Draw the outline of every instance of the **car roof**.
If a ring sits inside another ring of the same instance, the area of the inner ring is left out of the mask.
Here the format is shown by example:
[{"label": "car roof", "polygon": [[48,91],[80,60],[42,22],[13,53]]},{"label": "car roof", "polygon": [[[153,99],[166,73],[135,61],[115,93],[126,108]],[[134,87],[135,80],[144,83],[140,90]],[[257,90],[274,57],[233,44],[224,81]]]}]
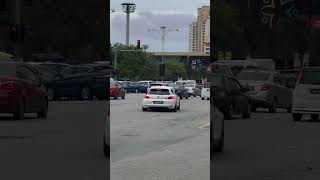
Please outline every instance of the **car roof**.
[{"label": "car roof", "polygon": [[153,89],[169,89],[167,90],[173,89],[173,87],[167,86],[154,86],[150,88],[150,90]]}]

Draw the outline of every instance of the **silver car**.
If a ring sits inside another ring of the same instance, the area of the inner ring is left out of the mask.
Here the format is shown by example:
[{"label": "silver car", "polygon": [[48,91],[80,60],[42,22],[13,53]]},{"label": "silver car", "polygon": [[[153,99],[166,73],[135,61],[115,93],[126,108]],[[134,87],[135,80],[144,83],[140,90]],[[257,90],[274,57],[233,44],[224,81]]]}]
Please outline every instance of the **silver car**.
[{"label": "silver car", "polygon": [[276,112],[276,108],[283,108],[290,112],[291,112],[292,96],[292,89],[288,88],[287,82],[285,77],[279,73],[274,71],[254,70],[245,70],[238,74],[236,77],[243,85],[247,85],[250,89],[249,94],[252,99],[253,104],[252,105],[252,113],[258,108],[262,107],[263,108],[268,108],[270,112]]}]

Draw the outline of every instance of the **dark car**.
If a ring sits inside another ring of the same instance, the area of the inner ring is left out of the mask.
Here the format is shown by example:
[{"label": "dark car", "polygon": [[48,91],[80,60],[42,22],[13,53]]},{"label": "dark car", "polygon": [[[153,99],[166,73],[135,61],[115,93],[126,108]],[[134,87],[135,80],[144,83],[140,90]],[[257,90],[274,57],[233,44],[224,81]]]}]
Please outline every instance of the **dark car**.
[{"label": "dark car", "polygon": [[138,85],[138,89],[139,87],[138,92],[141,93],[147,93],[147,91],[149,84],[146,82],[139,82]]},{"label": "dark car", "polygon": [[57,78],[58,73],[49,68],[45,66],[41,66],[40,64],[36,63],[28,63],[33,69],[34,71],[40,79],[41,82],[43,86],[42,88],[46,91],[49,89],[47,88],[49,83]]},{"label": "dark car", "polygon": [[41,89],[41,84],[39,79],[30,66],[24,63],[7,61],[2,61],[0,64],[0,113],[11,113],[14,115],[14,119],[20,120],[24,118],[24,113],[37,113],[38,117],[42,118],[46,118],[48,110],[48,103],[47,96],[46,92]]},{"label": "dark car", "polygon": [[247,93],[249,89],[246,87],[241,86],[238,80],[231,76],[220,74],[209,74],[210,86],[210,96],[214,103],[220,110],[224,114],[224,118],[228,120],[231,119],[233,114],[242,114],[242,118],[250,118],[251,114],[251,101],[250,97]]},{"label": "dark car", "polygon": [[181,99],[185,98],[187,99],[189,98],[189,94],[187,89],[182,85],[176,84],[175,86],[174,84],[174,88],[176,92],[176,93],[180,98]]},{"label": "dark car", "polygon": [[55,100],[61,97],[66,97],[70,98],[74,97],[83,100],[92,100],[94,96],[100,99],[107,99],[107,92],[109,79],[107,76],[107,70],[105,69],[96,68],[95,66],[85,65],[87,66],[79,65],[77,66],[72,66],[68,67],[60,73],[58,75],[55,79],[48,84],[48,95],[50,100]]},{"label": "dark car", "polygon": [[140,86],[139,82],[126,82],[128,83],[123,83],[123,85],[127,93],[138,93],[139,91]]}]

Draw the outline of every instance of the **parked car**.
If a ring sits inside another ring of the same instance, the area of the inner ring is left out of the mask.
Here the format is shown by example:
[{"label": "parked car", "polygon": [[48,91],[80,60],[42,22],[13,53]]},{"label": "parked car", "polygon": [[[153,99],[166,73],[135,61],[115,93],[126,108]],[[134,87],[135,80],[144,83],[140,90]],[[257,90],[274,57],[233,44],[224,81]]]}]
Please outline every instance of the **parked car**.
[{"label": "parked car", "polygon": [[56,79],[48,83],[48,95],[50,100],[56,100],[62,97],[66,97],[70,98],[75,97],[82,100],[92,100],[94,96],[100,99],[104,99],[108,96],[106,90],[108,87],[109,78],[107,76],[105,70],[96,69],[95,67],[86,65],[87,66],[80,65],[76,66],[71,66],[67,68],[57,75]]},{"label": "parked car", "polygon": [[5,61],[0,61],[0,113],[12,113],[15,119],[19,120],[24,119],[24,113],[37,113],[38,117],[43,118],[47,118],[48,106],[48,101],[46,92],[41,88],[41,83],[39,78],[33,70],[28,64],[19,62]]},{"label": "parked car", "polygon": [[122,83],[120,83],[116,81],[110,81],[110,97],[113,97],[114,99],[118,99],[118,97],[122,97],[120,98],[125,99],[125,94],[126,96],[125,90],[121,84]]},{"label": "parked car", "polygon": [[56,79],[58,74],[57,72],[45,66],[42,66],[38,63],[32,63],[28,62],[27,64],[31,66],[34,72],[39,77],[42,84],[42,88],[47,92],[48,88],[48,84],[52,81]]},{"label": "parked car", "polygon": [[149,89],[148,93],[144,96],[142,104],[142,110],[145,111],[146,111],[151,108],[167,108],[175,112],[178,110],[180,110],[180,98],[176,93],[173,87],[163,86],[154,86]]},{"label": "parked car", "polygon": [[138,92],[141,93],[147,93],[147,89],[149,85],[149,83],[145,82],[138,82]]},{"label": "parked car", "polygon": [[312,120],[317,120],[319,119],[320,109],[320,67],[309,67],[301,70],[298,79],[296,86],[293,92],[292,105],[292,116],[294,121],[300,121],[303,115],[306,114],[310,114]]},{"label": "parked car", "polygon": [[105,123],[105,127],[103,139],[103,150],[105,157],[109,158],[110,156],[110,112],[109,103],[107,103],[108,105],[107,110],[107,114]]},{"label": "parked car", "polygon": [[180,98],[181,99],[185,98],[187,99],[189,98],[189,94],[186,88],[182,85],[175,85],[173,86],[174,88],[176,93]]},{"label": "parked car", "polygon": [[123,85],[123,86],[127,94],[128,93],[138,93],[139,91],[139,83],[137,82],[126,82],[121,84]]},{"label": "parked car", "polygon": [[247,84],[250,89],[249,93],[252,99],[253,99],[252,110],[253,111],[260,107],[264,108],[268,108],[271,113],[276,111],[277,108],[283,108],[290,112],[291,112],[292,90],[289,88],[287,86],[286,78],[279,73],[274,71],[256,70],[245,70],[238,74],[237,79],[243,84]]},{"label": "parked car", "polygon": [[251,99],[247,92],[250,90],[246,87],[243,87],[236,78],[227,75],[221,74],[209,74],[210,86],[210,91],[211,95],[210,99],[212,99],[215,104],[224,115],[224,118],[227,120],[232,119],[233,114],[241,114],[243,118],[250,118],[251,114]]},{"label": "parked car", "polygon": [[190,96],[195,96],[193,97],[201,96],[201,91],[199,85],[195,84],[187,83],[186,85],[185,83],[185,88],[187,89]]},{"label": "parked car", "polygon": [[214,99],[210,99],[210,127],[211,153],[210,157],[212,160],[212,155],[214,155],[214,152],[222,152],[224,147],[224,116],[222,112],[217,108],[213,100]]},{"label": "parked car", "polygon": [[201,91],[201,99],[203,100],[207,99],[208,101],[210,98],[210,84],[211,83],[207,82],[205,83],[204,84],[204,85]]}]

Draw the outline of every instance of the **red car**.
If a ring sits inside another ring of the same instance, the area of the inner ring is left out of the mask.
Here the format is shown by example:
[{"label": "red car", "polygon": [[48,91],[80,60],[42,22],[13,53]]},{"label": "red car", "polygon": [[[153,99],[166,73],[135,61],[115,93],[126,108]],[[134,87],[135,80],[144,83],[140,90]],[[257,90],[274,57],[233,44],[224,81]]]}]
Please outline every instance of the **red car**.
[{"label": "red car", "polygon": [[125,99],[125,90],[121,84],[119,82],[115,81],[110,81],[110,97],[113,97],[114,99],[118,99],[118,97],[122,97],[120,98]]},{"label": "red car", "polygon": [[46,92],[41,88],[41,83],[35,72],[33,68],[26,64],[21,62],[7,61],[2,61],[0,64],[0,113],[12,113],[15,119],[19,120],[24,119],[24,113],[37,113],[38,117],[43,118],[47,118],[48,106],[48,101]]}]

